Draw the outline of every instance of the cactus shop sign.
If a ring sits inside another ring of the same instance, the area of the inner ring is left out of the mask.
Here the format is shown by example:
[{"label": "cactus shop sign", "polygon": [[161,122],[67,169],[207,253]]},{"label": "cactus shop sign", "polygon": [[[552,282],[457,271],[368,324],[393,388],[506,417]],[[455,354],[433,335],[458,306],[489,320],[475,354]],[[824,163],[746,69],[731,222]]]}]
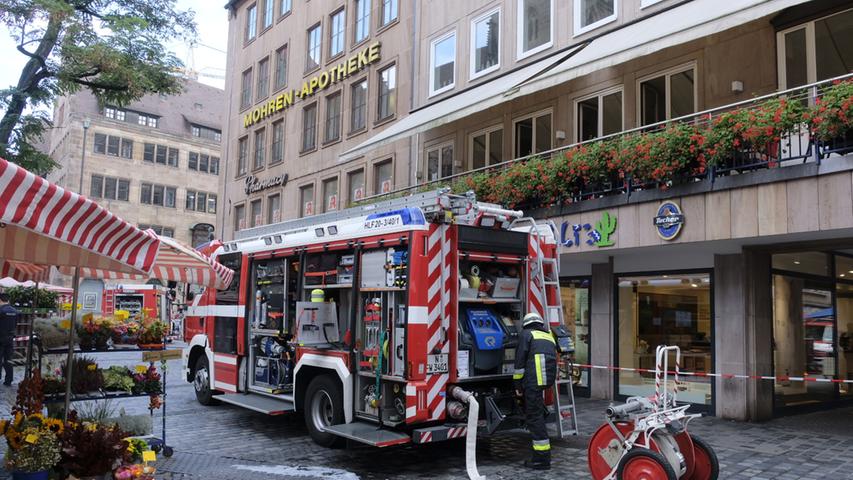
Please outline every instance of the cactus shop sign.
[{"label": "cactus shop sign", "polygon": [[611,238],[615,232],[617,225],[617,217],[606,211],[601,213],[601,218],[593,225],[588,223],[584,224],[573,224],[569,222],[563,222],[560,230],[560,244],[565,247],[580,247],[582,243],[600,248],[614,246],[616,241]]}]

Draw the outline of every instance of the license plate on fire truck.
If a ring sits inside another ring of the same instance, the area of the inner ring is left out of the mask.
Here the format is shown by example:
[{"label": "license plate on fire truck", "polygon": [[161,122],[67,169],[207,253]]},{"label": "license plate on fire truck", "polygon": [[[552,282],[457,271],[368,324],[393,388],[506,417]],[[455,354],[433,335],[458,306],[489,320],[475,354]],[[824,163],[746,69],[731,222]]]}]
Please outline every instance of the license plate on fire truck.
[{"label": "license plate on fire truck", "polygon": [[433,374],[446,373],[449,371],[448,364],[448,354],[445,353],[441,354],[432,354],[428,355],[427,370],[427,374]]}]

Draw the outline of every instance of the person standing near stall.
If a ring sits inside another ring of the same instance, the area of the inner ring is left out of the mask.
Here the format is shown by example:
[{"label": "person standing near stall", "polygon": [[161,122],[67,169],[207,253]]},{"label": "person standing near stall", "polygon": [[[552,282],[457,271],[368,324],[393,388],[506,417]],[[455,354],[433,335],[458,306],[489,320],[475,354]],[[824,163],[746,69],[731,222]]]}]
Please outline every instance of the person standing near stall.
[{"label": "person standing near stall", "polygon": [[5,292],[0,292],[0,362],[5,372],[5,379],[3,383],[6,386],[11,386],[13,381],[13,366],[11,362],[13,353],[13,340],[16,332],[19,316],[18,311],[9,304],[9,295]]},{"label": "person standing near stall", "polygon": [[545,418],[544,391],[554,383],[556,374],[556,344],[552,335],[546,330],[542,317],[536,313],[528,313],[523,320],[523,329],[516,354],[515,369],[513,377],[516,393],[524,399],[526,426],[532,437],[532,458],[523,462],[526,467],[538,470],[550,470],[551,448]]}]

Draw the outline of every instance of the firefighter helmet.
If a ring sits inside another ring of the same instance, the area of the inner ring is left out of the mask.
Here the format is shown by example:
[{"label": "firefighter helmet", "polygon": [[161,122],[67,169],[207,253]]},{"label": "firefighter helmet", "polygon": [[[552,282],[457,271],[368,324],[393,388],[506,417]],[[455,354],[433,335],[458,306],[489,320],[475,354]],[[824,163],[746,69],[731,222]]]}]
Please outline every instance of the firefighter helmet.
[{"label": "firefighter helmet", "polygon": [[523,320],[523,327],[527,327],[537,323],[540,325],[544,325],[544,322],[541,316],[537,313],[528,313]]}]

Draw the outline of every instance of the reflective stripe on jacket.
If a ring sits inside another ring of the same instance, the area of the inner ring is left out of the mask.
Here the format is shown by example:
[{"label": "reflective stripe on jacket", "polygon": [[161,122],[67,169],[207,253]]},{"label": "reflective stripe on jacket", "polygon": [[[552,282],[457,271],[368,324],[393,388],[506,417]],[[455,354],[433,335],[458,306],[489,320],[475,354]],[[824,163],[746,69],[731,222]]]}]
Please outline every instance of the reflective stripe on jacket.
[{"label": "reflective stripe on jacket", "polygon": [[551,334],[538,328],[526,328],[522,332],[516,353],[515,368],[513,378],[516,383],[516,388],[545,388],[553,384],[556,374],[556,344]]}]

